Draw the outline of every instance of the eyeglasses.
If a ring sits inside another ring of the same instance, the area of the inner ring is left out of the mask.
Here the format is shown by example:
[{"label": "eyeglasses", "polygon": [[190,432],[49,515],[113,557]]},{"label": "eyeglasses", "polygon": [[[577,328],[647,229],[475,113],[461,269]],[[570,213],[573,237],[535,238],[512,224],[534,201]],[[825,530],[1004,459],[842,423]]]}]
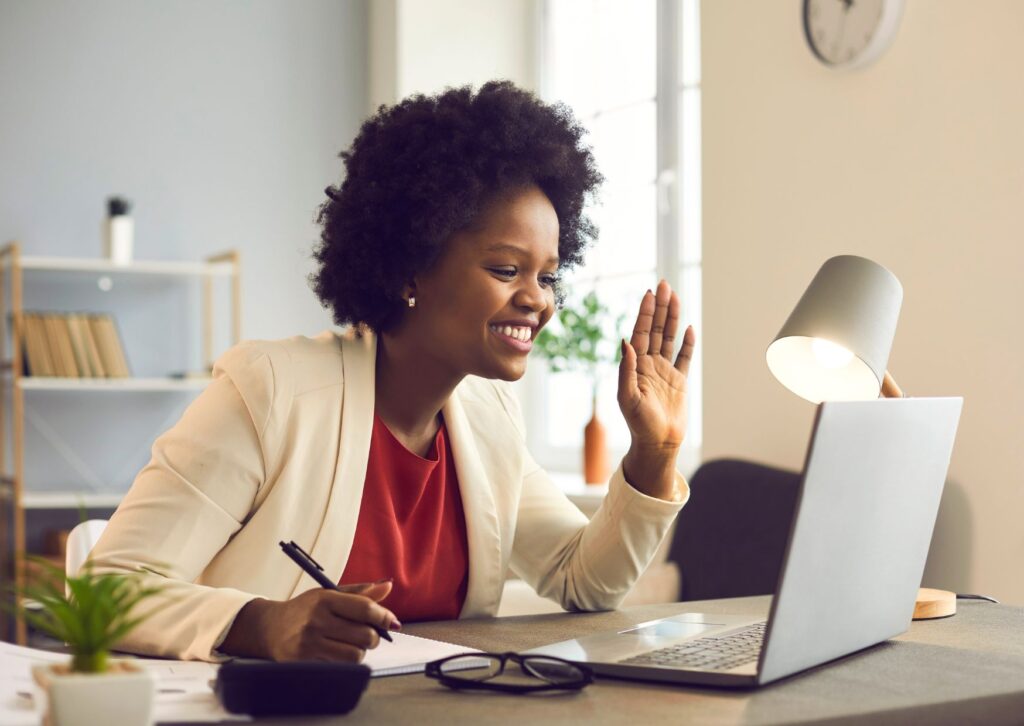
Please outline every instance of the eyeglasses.
[{"label": "eyeglasses", "polygon": [[[521,655],[512,652],[500,653],[473,653],[459,654],[431,662],[426,665],[425,674],[454,689],[473,689],[520,693],[560,690],[580,690],[594,680],[593,671],[586,666],[550,656]],[[506,672],[506,664],[510,661],[519,666],[519,674],[510,674],[509,679],[504,681],[493,680]],[[523,675],[529,680],[522,682]],[[541,684],[532,679],[540,679]]]}]

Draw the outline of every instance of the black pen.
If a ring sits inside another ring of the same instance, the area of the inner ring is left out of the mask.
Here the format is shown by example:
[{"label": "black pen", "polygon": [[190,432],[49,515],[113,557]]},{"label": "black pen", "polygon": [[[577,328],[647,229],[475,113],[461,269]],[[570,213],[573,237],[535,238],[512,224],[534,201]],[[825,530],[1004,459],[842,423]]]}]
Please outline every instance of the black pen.
[{"label": "black pen", "polygon": [[[293,541],[286,542],[278,542],[282,550],[297,564],[323,587],[327,589],[339,590],[336,584],[329,579],[324,573],[322,566],[318,563],[298,545]],[[370,624],[380,637],[392,643],[393,639],[386,629]]]}]

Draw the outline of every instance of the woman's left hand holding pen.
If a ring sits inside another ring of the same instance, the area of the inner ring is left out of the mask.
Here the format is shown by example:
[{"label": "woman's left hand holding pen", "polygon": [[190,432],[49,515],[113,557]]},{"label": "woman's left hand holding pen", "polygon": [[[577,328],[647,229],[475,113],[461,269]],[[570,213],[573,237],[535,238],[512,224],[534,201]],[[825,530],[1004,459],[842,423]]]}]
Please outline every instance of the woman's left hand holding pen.
[{"label": "woman's left hand holding pen", "polygon": [[336,589],[311,589],[288,601],[253,600],[242,608],[220,648],[221,652],[232,655],[267,658],[277,661],[322,660],[360,662],[368,649],[376,648],[380,641],[374,626],[396,632],[401,626],[395,615],[378,603],[391,591],[391,581],[355,585],[346,585]]}]

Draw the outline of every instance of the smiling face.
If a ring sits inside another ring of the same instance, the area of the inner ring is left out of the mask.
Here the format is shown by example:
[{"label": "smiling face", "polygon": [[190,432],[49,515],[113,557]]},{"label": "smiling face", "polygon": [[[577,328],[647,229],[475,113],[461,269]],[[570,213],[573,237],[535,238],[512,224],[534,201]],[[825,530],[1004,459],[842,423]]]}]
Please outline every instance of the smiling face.
[{"label": "smiling face", "polygon": [[414,344],[424,357],[445,366],[453,375],[475,375],[492,379],[517,380],[525,373],[527,357],[535,337],[553,314],[555,306],[554,286],[557,278],[559,225],[555,209],[541,190],[534,186],[506,194],[489,203],[470,227],[455,234],[447,241],[445,251],[434,267],[414,279],[415,308],[410,309],[395,334]]}]

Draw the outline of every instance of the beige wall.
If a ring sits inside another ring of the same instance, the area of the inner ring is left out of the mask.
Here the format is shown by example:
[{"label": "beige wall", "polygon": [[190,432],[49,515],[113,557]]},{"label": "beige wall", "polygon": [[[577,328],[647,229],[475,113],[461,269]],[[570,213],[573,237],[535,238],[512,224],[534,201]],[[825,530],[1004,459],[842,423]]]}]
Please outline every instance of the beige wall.
[{"label": "beige wall", "polygon": [[905,299],[889,368],[911,395],[964,395],[963,416],[925,582],[933,586],[987,593],[1013,603],[1024,603],[1024,384],[1024,339],[1020,315],[1024,307],[1024,33],[1024,4],[1015,0],[909,0],[894,45],[874,66],[847,74],[829,71],[813,59],[803,40],[799,0],[704,0],[703,32],[705,456],[738,455],[790,467],[800,466],[814,410],[771,378],[764,361],[764,350],[822,261],[837,253],[855,253],[875,259],[893,271],[904,284]]}]

